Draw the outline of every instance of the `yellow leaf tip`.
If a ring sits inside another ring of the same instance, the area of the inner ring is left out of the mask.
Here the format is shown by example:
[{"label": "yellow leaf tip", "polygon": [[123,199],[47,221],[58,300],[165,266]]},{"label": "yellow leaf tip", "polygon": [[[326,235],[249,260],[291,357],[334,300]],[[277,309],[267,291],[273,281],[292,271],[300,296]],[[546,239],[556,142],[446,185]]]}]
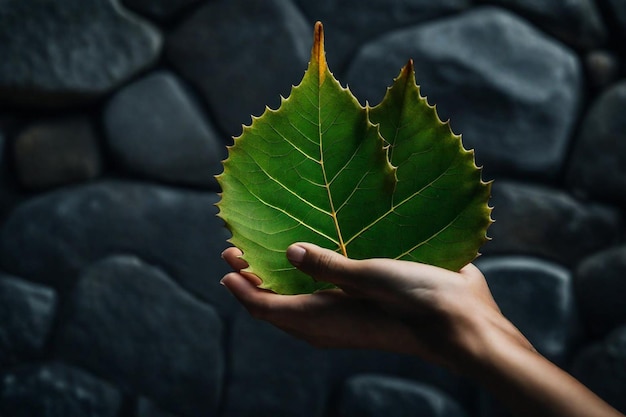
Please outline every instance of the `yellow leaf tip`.
[{"label": "yellow leaf tip", "polygon": [[311,62],[317,66],[319,78],[319,85],[323,82],[327,68],[327,65],[325,57],[324,40],[324,35],[323,26],[321,22],[317,21],[314,28],[314,41],[311,56]]}]

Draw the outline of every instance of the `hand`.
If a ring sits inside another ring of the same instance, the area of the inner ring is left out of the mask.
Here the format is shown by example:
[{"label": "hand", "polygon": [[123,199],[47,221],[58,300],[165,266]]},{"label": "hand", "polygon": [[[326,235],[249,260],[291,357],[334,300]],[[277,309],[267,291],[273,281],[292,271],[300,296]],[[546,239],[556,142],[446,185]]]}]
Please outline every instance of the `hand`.
[{"label": "hand", "polygon": [[257,276],[240,271],[248,266],[240,257],[242,253],[236,248],[229,248],[222,255],[235,271],[225,276],[222,282],[249,311],[255,317],[268,321],[291,334],[319,347],[370,348],[417,355],[436,363],[468,373],[472,364],[484,359],[493,343],[513,343],[532,351],[532,347],[524,337],[501,313],[493,299],[483,276],[477,268],[470,264],[457,273],[424,264],[386,259],[350,260],[334,252],[306,243],[298,243],[288,247],[287,256],[292,264],[315,279],[335,284],[339,289],[321,291],[314,294],[283,296],[258,288],[261,281]]},{"label": "hand", "polygon": [[283,296],[258,288],[261,279],[243,271],[248,265],[239,257],[243,254],[236,248],[229,248],[223,254],[224,259],[237,271],[226,275],[221,281],[255,317],[265,320],[319,347],[366,348],[413,354],[448,367],[474,378],[488,388],[514,412],[521,416],[552,417],[625,417],[568,374],[537,353],[526,339],[500,312],[480,271],[470,264],[457,273],[424,264],[384,259],[350,260],[334,252],[306,243],[297,243],[288,248],[287,257],[294,266],[318,280],[335,284],[339,288],[305,295]]}]

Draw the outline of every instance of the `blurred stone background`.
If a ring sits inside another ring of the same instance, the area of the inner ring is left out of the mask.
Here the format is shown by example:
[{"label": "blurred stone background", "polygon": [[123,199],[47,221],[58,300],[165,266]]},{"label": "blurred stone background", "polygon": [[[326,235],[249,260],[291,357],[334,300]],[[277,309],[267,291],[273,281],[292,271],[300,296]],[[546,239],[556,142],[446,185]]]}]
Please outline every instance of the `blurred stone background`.
[{"label": "blurred stone background", "polygon": [[220,257],[229,235],[215,216],[218,187],[212,175],[219,173],[226,146],[267,104],[274,108],[306,69],[316,19],[325,22],[327,59],[336,76],[362,100],[375,105],[407,59],[413,57],[421,90],[475,153],[487,179],[495,179],[492,202],[495,221],[479,264],[505,314],[524,331],[542,353],[565,368],[616,407],[626,412],[626,249],[624,220],[626,197],[626,3],[622,0],[443,0],[121,0],[0,0],[0,416],[196,417],[207,416],[508,416],[489,395],[467,380],[413,358],[370,351],[317,350],[249,317],[217,282],[228,269]]}]

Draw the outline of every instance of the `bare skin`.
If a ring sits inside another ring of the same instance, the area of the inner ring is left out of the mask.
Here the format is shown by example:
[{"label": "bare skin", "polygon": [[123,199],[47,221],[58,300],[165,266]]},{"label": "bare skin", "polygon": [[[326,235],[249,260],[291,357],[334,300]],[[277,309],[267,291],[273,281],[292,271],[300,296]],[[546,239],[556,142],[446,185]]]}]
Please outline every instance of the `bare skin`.
[{"label": "bare skin", "polygon": [[240,257],[242,253],[238,248],[229,248],[222,255],[235,271],[226,275],[221,281],[254,317],[267,321],[289,333],[318,347],[377,349],[415,355],[475,379],[490,389],[519,416],[624,417],[572,377],[538,354],[521,332],[502,315],[490,292],[482,273],[471,263],[457,273],[423,264],[385,259],[350,260],[334,252],[306,243],[297,243],[288,247],[287,256],[292,264],[315,279],[335,284],[339,288],[305,295],[283,296],[258,288],[261,281],[258,277],[241,271],[248,266]]}]

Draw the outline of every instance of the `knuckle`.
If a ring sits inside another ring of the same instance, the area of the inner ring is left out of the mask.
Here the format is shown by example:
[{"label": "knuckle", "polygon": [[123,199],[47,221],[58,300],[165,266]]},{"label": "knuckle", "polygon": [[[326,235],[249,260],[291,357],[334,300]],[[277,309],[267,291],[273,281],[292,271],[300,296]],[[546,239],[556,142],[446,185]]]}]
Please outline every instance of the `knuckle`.
[{"label": "knuckle", "polygon": [[340,263],[338,258],[340,255],[329,251],[325,251],[318,256],[315,260],[312,266],[314,275],[322,277],[327,276],[335,272],[339,269]]}]

